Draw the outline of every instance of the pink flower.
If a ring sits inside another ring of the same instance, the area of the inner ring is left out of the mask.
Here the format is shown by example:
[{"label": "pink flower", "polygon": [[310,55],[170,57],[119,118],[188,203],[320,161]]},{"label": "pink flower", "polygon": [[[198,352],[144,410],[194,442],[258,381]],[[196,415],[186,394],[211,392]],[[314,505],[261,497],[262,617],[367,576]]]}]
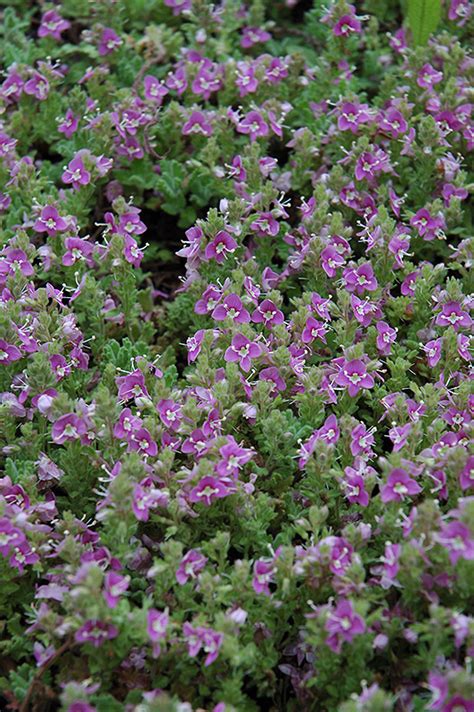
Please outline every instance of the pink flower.
[{"label": "pink flower", "polygon": [[430,213],[426,208],[421,208],[410,220],[410,224],[417,229],[420,236],[423,236],[425,241],[430,241],[444,234],[443,230],[445,227],[445,222],[444,217],[440,214],[432,217]]},{"label": "pink flower", "polygon": [[381,499],[384,504],[391,501],[401,502],[408,496],[413,496],[421,492],[422,488],[415,480],[411,479],[407,472],[404,470],[396,467],[390,474],[385,485],[381,489]]},{"label": "pink flower", "polygon": [[132,495],[132,509],[136,517],[140,521],[148,521],[151,509],[158,507],[166,507],[168,504],[168,494],[166,490],[161,490],[155,487],[151,478],[145,478],[139,483],[135,484]]},{"label": "pink flower", "polygon": [[199,550],[191,549],[185,555],[182,559],[176,571],[176,579],[180,585],[184,585],[190,579],[195,579],[199,572],[203,570],[208,560]]},{"label": "pink flower", "polygon": [[128,441],[128,452],[136,451],[143,455],[154,457],[158,452],[158,448],[156,443],[147,429],[142,427],[136,430],[133,430]]},{"label": "pink flower", "polygon": [[83,185],[89,184],[91,180],[91,174],[85,167],[81,157],[76,156],[75,158],[70,161],[62,176],[63,183],[72,184],[73,188],[77,190]]},{"label": "pink flower", "polygon": [[182,135],[198,134],[207,137],[211,136],[213,132],[212,125],[207,121],[204,113],[200,111],[193,111],[185,123],[182,128]]},{"label": "pink flower", "polygon": [[215,307],[212,313],[212,318],[217,321],[223,321],[226,319],[230,319],[235,323],[246,323],[250,322],[250,314],[243,306],[241,299],[236,294],[231,293],[220,303]]},{"label": "pink flower", "polygon": [[253,450],[249,448],[243,448],[238,445],[233,436],[227,436],[228,442],[218,450],[221,458],[216,467],[216,471],[222,478],[227,479],[230,477],[236,478],[239,474],[240,469],[253,458]]},{"label": "pink flower", "polygon": [[255,323],[263,323],[266,328],[271,328],[284,322],[284,316],[282,311],[277,308],[273,301],[265,298],[260,305],[256,308],[252,314],[252,321]]},{"label": "pink flower", "polygon": [[173,15],[177,16],[178,15],[185,12],[190,10],[192,6],[192,0],[164,0],[165,5],[173,10]]},{"label": "pink flower", "polygon": [[0,364],[5,365],[21,359],[22,355],[19,349],[15,346],[9,343],[2,339],[0,339]]},{"label": "pink flower", "polygon": [[328,277],[333,278],[336,276],[336,270],[343,265],[345,261],[343,256],[338,252],[334,246],[331,245],[324,248],[321,253],[320,258],[322,267]]},{"label": "pink flower", "polygon": [[135,398],[143,397],[148,398],[150,397],[145,385],[145,381],[144,374],[138,368],[132,372],[124,376],[117,377],[115,381],[118,388],[118,396],[120,400],[125,401]]},{"label": "pink flower", "polygon": [[116,638],[118,635],[118,629],[112,625],[99,620],[90,620],[81,626],[75,633],[75,640],[79,643],[90,643],[95,647],[99,647],[109,640]]},{"label": "pink flower", "polygon": [[110,571],[105,575],[104,584],[104,589],[103,593],[107,606],[112,609],[117,606],[120,596],[128,589],[130,578],[129,576],[122,576],[114,571]]},{"label": "pink flower", "polygon": [[147,613],[147,633],[153,644],[153,653],[154,657],[158,657],[161,651],[160,646],[160,642],[166,638],[166,635],[169,624],[169,615],[168,610],[163,611],[159,611],[153,608],[150,608]]},{"label": "pink flower", "polygon": [[277,395],[278,391],[282,392],[286,390],[286,384],[284,380],[281,376],[278,368],[273,366],[262,369],[259,373],[259,380],[263,380],[274,384],[272,390],[272,395]]},{"label": "pink flower", "polygon": [[183,627],[183,634],[188,646],[188,653],[191,657],[195,657],[202,648],[207,655],[203,664],[207,667],[216,660],[224,638],[223,634],[209,628],[201,627],[195,628],[186,622]]},{"label": "pink flower", "polygon": [[303,330],[301,338],[304,344],[308,344],[316,339],[320,339],[324,343],[326,343],[326,338],[327,328],[325,324],[311,316],[307,318],[304,330]]},{"label": "pink flower", "polygon": [[340,386],[346,387],[349,395],[354,398],[362,389],[370,389],[374,387],[374,380],[371,374],[369,374],[363,361],[359,359],[354,359],[344,363],[336,377],[335,383]]},{"label": "pink flower", "polygon": [[138,417],[133,415],[130,408],[126,408],[121,411],[118,422],[115,425],[113,431],[114,436],[121,439],[129,439],[133,434],[133,432],[139,430],[142,424],[142,420]]},{"label": "pink flower", "polygon": [[122,45],[122,40],[111,28],[105,27],[102,32],[99,43],[98,50],[100,56],[105,56],[111,53],[120,46]]},{"label": "pink flower", "polygon": [[260,112],[253,110],[244,115],[246,116],[240,120],[236,127],[238,132],[244,134],[249,134],[252,142],[258,138],[267,136],[269,132],[269,127]]},{"label": "pink flower", "polygon": [[32,229],[38,232],[47,232],[50,237],[52,237],[58,233],[68,229],[68,223],[59,214],[55,207],[51,205],[47,205],[41,210],[41,214],[34,224]]},{"label": "pink flower", "polygon": [[49,92],[49,83],[46,77],[35,71],[30,79],[24,84],[23,91],[27,94],[33,96],[39,100],[43,101],[47,99]]},{"label": "pink flower", "polygon": [[341,650],[343,642],[352,642],[355,636],[364,633],[366,629],[363,619],[355,612],[351,601],[343,599],[337,604],[336,608],[332,610],[327,619],[325,625],[325,629],[329,634],[325,642],[334,652],[339,653]]},{"label": "pink flower", "polygon": [[146,99],[155,103],[159,106],[162,102],[164,97],[170,92],[155,76],[151,75],[146,75],[144,78],[144,94]]},{"label": "pink flower", "polygon": [[442,305],[441,313],[436,316],[435,323],[436,325],[448,327],[451,326],[458,332],[461,328],[470,328],[472,324],[471,318],[467,312],[463,311],[459,303],[454,301],[450,301]]},{"label": "pink flower", "polygon": [[426,354],[428,364],[430,368],[434,368],[441,359],[441,355],[443,340],[441,336],[440,338],[430,341],[421,347]]},{"label": "pink flower", "polygon": [[67,441],[72,441],[77,439],[84,435],[87,431],[86,422],[73,413],[69,413],[62,416],[55,421],[52,427],[52,439],[57,444],[62,444]]},{"label": "pink flower", "polygon": [[360,34],[362,27],[360,22],[355,15],[345,14],[339,19],[333,28],[333,34],[338,37],[340,36],[347,37],[354,33],[355,34]]},{"label": "pink flower", "polygon": [[215,499],[223,498],[230,494],[229,490],[222,482],[211,476],[204,476],[199,482],[190,492],[189,496],[189,500],[194,503],[203,503],[207,506],[210,506]]},{"label": "pink flower", "polygon": [[201,329],[197,331],[194,335],[188,338],[186,342],[186,346],[188,353],[188,364],[193,363],[197,358],[201,350],[202,342],[204,338],[206,331]]},{"label": "pink flower", "polygon": [[225,231],[221,229],[216,235],[212,241],[205,247],[205,256],[207,260],[215,259],[219,265],[224,262],[227,254],[232,254],[236,249],[238,245],[234,238],[233,238]]},{"label": "pink flower", "polygon": [[460,485],[462,490],[464,491],[471,488],[474,488],[474,456],[469,456],[467,460],[466,464],[460,474],[459,479]]},{"label": "pink flower", "polygon": [[364,423],[360,423],[351,430],[351,440],[350,449],[353,456],[363,455],[367,457],[372,454],[372,445],[374,445],[375,439],[373,433],[375,432],[375,428],[367,429]]},{"label": "pink flower", "polygon": [[181,424],[182,418],[182,411],[180,405],[169,399],[162,399],[157,406],[157,411],[161,421],[168,428],[174,431],[178,430]]},{"label": "pink flower", "polygon": [[397,329],[392,327],[384,321],[378,321],[376,324],[377,333],[376,344],[377,348],[382,355],[386,356],[390,354],[392,344],[396,342],[397,336]]},{"label": "pink flower", "polygon": [[64,134],[69,140],[77,130],[79,122],[79,117],[76,117],[71,109],[68,109],[64,118],[58,126],[58,131]]},{"label": "pink flower", "polygon": [[254,562],[252,584],[252,586],[255,592],[259,594],[263,593],[269,597],[271,594],[269,584],[274,581],[274,567],[273,560],[264,559],[260,559]]},{"label": "pink flower", "polygon": [[470,529],[464,524],[458,521],[454,521],[447,524],[443,525],[439,533],[434,537],[448,552],[451,564],[456,565],[459,559],[474,560],[474,541]]},{"label": "pink flower", "polygon": [[373,291],[377,289],[378,284],[373,271],[372,265],[369,263],[365,263],[356,268],[346,268],[343,273],[343,277],[346,288],[349,292],[354,292],[359,295],[361,295],[367,291]]},{"label": "pink flower", "polygon": [[234,336],[230,347],[226,351],[224,357],[227,362],[239,362],[240,367],[246,372],[250,371],[252,359],[258,358],[262,352],[261,346],[256,342],[252,342],[242,334],[239,333]]},{"label": "pink flower", "polygon": [[432,89],[435,85],[439,83],[443,80],[443,76],[442,72],[435,70],[431,64],[427,63],[426,62],[420,70],[417,77],[417,83],[419,87],[428,89]]},{"label": "pink flower", "polygon": [[345,496],[351,504],[358,504],[361,506],[366,507],[369,502],[369,496],[365,488],[365,479],[352,468],[348,467],[345,470],[345,474],[342,482],[344,490]]},{"label": "pink flower", "polygon": [[48,10],[42,15],[40,26],[38,30],[38,36],[43,37],[50,36],[57,40],[61,40],[61,33],[70,28],[70,23],[59,15],[55,10]]},{"label": "pink flower", "polygon": [[253,46],[254,44],[266,42],[271,39],[271,35],[266,31],[261,28],[257,27],[244,27],[242,37],[240,43],[243,48],[248,48]]},{"label": "pink flower", "polygon": [[62,258],[62,264],[66,266],[74,266],[78,260],[84,260],[89,268],[94,265],[91,256],[94,250],[94,245],[84,239],[76,237],[67,237],[64,243],[66,250]]},{"label": "pink flower", "polygon": [[393,444],[393,452],[397,452],[402,449],[405,445],[407,441],[412,429],[412,423],[408,423],[403,426],[395,426],[390,429],[388,435]]}]

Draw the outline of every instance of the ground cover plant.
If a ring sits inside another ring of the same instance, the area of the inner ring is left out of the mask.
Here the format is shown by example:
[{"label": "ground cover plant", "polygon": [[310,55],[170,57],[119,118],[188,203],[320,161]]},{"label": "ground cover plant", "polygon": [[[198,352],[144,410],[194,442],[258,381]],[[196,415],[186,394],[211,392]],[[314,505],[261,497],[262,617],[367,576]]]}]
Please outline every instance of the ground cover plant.
[{"label": "ground cover plant", "polygon": [[469,449],[474,401],[471,385],[472,162],[473,5],[467,0],[328,2],[242,0],[67,0],[57,3],[17,1],[2,4],[0,111],[0,580],[0,709],[22,711],[290,711],[474,711],[474,458]]}]

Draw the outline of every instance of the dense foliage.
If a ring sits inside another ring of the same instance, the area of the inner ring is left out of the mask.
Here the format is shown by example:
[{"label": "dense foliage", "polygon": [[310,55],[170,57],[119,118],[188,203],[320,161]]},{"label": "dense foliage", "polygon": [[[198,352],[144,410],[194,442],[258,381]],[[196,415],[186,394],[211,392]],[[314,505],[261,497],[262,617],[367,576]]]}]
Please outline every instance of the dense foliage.
[{"label": "dense foliage", "polygon": [[444,1],[436,33],[427,41],[418,27],[416,43],[398,0],[330,1],[235,0],[64,0],[59,4],[13,0],[2,9],[0,112],[0,461],[0,708],[14,710],[88,712],[311,710],[319,712],[474,711],[474,617],[474,457],[468,453],[474,404],[470,379],[472,220],[468,209],[474,136],[470,103],[474,63],[467,50],[474,31],[473,5],[467,0]]}]

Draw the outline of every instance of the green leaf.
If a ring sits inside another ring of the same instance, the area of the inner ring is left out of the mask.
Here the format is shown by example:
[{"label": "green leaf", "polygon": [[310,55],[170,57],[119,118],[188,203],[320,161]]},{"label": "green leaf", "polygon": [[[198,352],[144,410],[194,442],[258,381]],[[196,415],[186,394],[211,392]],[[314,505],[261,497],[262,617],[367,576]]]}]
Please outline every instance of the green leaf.
[{"label": "green leaf", "polygon": [[426,44],[430,36],[436,29],[440,20],[441,14],[441,0],[408,0],[408,19],[413,38],[413,44],[417,46]]}]

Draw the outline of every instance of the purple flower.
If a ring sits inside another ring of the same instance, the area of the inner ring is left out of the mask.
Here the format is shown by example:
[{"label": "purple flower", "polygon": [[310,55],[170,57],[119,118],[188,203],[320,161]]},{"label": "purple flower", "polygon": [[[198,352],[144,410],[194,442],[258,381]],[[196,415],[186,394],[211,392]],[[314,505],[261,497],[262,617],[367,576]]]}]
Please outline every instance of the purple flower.
[{"label": "purple flower", "polygon": [[207,654],[204,663],[205,666],[209,666],[217,657],[224,638],[223,634],[208,628],[201,627],[195,628],[186,622],[183,627],[183,634],[188,647],[188,653],[191,657],[195,657],[201,649]]},{"label": "purple flower", "polygon": [[407,441],[413,427],[411,423],[407,423],[406,425],[402,426],[395,426],[390,429],[388,435],[393,444],[393,452],[397,452],[402,449],[405,445]]},{"label": "purple flower", "polygon": [[67,441],[72,441],[77,439],[84,435],[87,431],[87,426],[83,419],[82,419],[73,413],[69,413],[62,416],[55,421],[52,427],[52,439],[57,444],[62,444]]},{"label": "purple flower", "polygon": [[79,122],[79,117],[75,116],[72,110],[68,109],[63,120],[62,120],[58,126],[58,131],[64,134],[69,140],[77,130]]},{"label": "purple flower", "polygon": [[207,121],[204,113],[200,111],[193,111],[186,122],[184,124],[182,128],[182,134],[185,135],[195,134],[207,137],[211,136],[213,132],[212,125]]},{"label": "purple flower", "polygon": [[330,245],[322,250],[320,257],[321,262],[321,266],[329,278],[334,278],[336,275],[336,270],[343,265],[345,261],[343,256],[338,252],[334,246]]},{"label": "purple flower", "polygon": [[70,161],[62,176],[63,183],[72,184],[73,188],[77,190],[83,185],[89,184],[91,180],[91,173],[86,169],[82,160],[79,156],[77,156]]},{"label": "purple flower", "polygon": [[176,572],[176,579],[180,585],[184,585],[190,579],[195,579],[198,574],[203,570],[208,560],[198,549],[190,549],[181,560]]},{"label": "purple flower", "polygon": [[382,355],[386,356],[390,354],[392,344],[396,342],[397,336],[397,329],[392,327],[384,321],[378,321],[376,324],[377,333],[376,344],[377,348]]},{"label": "purple flower", "polygon": [[333,34],[338,37],[340,36],[347,37],[354,33],[358,35],[361,31],[362,27],[360,22],[355,15],[349,14],[345,14],[339,19],[333,28]]},{"label": "purple flower", "polygon": [[173,15],[177,16],[178,15],[185,12],[190,10],[192,6],[192,0],[164,0],[165,5],[173,10]]},{"label": "purple flower", "polygon": [[372,291],[376,290],[378,285],[373,270],[371,263],[366,263],[356,268],[348,268],[344,270],[343,277],[346,288],[349,292],[354,292],[359,295],[363,294],[366,291]]},{"label": "purple flower", "polygon": [[443,525],[439,533],[435,535],[436,540],[448,551],[451,564],[456,565],[459,559],[474,560],[474,541],[470,529],[464,524],[458,521],[454,521],[447,524]]},{"label": "purple flower", "polygon": [[340,386],[346,387],[348,392],[351,397],[355,397],[362,389],[369,389],[374,387],[374,380],[371,374],[369,374],[363,361],[359,359],[354,359],[349,361],[345,361],[335,379],[335,383]]},{"label": "purple flower", "polygon": [[0,364],[6,365],[22,358],[22,354],[18,348],[2,339],[0,339]]},{"label": "purple flower", "polygon": [[199,482],[189,493],[189,501],[196,503],[203,503],[207,506],[211,505],[213,500],[226,497],[230,494],[229,490],[222,482],[211,476],[204,476]]},{"label": "purple flower", "polygon": [[105,56],[111,53],[116,49],[122,44],[122,40],[111,28],[105,27],[102,32],[99,43],[98,50],[100,56]]},{"label": "purple flower", "polygon": [[136,451],[143,455],[152,457],[156,456],[158,452],[158,448],[156,443],[149,432],[146,428],[142,427],[132,432],[128,441],[128,452]]},{"label": "purple flower", "polygon": [[329,634],[325,642],[334,652],[339,653],[341,650],[343,642],[352,642],[355,636],[365,632],[366,628],[364,621],[355,611],[351,601],[343,599],[339,601],[335,609],[332,610],[327,619],[325,625],[325,629]]},{"label": "purple flower", "polygon": [[223,263],[227,255],[228,254],[232,254],[236,249],[238,245],[234,238],[233,238],[225,231],[221,230],[216,235],[212,241],[205,247],[205,256],[207,260],[215,259],[218,264]]},{"label": "purple flower", "polygon": [[62,264],[66,266],[74,266],[78,260],[84,260],[89,267],[93,266],[93,261],[91,257],[94,249],[94,245],[81,238],[75,237],[67,237],[64,243],[66,250],[62,258]]},{"label": "purple flower", "polygon": [[163,98],[170,92],[163,83],[158,80],[155,76],[151,75],[146,75],[144,78],[144,94],[146,99],[155,103],[159,106],[162,104]]},{"label": "purple flower", "polygon": [[471,488],[474,488],[474,455],[468,457],[466,464],[460,474],[459,478],[461,489],[464,491]]},{"label": "purple flower", "polygon": [[197,331],[194,335],[188,338],[186,342],[186,346],[188,353],[188,364],[193,363],[197,358],[201,350],[202,342],[204,338],[206,331],[201,329]]},{"label": "purple flower", "polygon": [[107,606],[112,609],[117,606],[120,596],[129,588],[130,576],[122,576],[112,570],[105,575],[104,584],[104,589],[103,593]]},{"label": "purple flower", "polygon": [[277,391],[282,392],[286,390],[286,385],[285,381],[282,377],[278,368],[273,366],[262,369],[259,373],[259,380],[262,380],[273,383],[274,385],[271,392],[275,396]]},{"label": "purple flower", "polygon": [[239,362],[240,367],[246,372],[250,371],[252,359],[258,358],[262,352],[261,346],[256,342],[252,342],[242,334],[239,333],[234,336],[230,347],[226,351],[224,357],[227,362]]},{"label": "purple flower", "polygon": [[147,613],[147,633],[153,644],[153,653],[154,657],[158,657],[161,651],[160,648],[160,642],[166,638],[166,635],[169,624],[169,614],[167,609],[164,611],[159,611],[153,608],[150,608]]},{"label": "purple flower", "polygon": [[273,301],[265,298],[260,305],[256,308],[252,314],[252,321],[255,323],[263,323],[266,328],[271,328],[284,322],[284,316],[282,311],[277,308]]},{"label": "purple flower", "polygon": [[408,496],[412,496],[421,492],[422,490],[421,486],[414,480],[410,477],[406,471],[400,468],[395,468],[390,474],[385,485],[381,489],[381,499],[384,504],[391,501],[401,502]]},{"label": "purple flower", "polygon": [[251,460],[253,456],[253,450],[249,448],[244,448],[240,447],[232,436],[228,436],[228,442],[218,450],[221,458],[216,467],[216,471],[222,478],[237,477],[242,466]]},{"label": "purple flower", "polygon": [[40,217],[34,222],[33,229],[37,232],[47,232],[48,236],[54,236],[58,233],[68,229],[68,224],[59,214],[57,210],[54,206],[48,205],[41,209]]},{"label": "purple flower", "polygon": [[43,101],[47,99],[49,92],[49,83],[46,77],[35,71],[30,79],[24,84],[23,91],[27,94],[33,96],[39,100]]},{"label": "purple flower", "polygon": [[157,406],[157,411],[161,421],[168,428],[174,431],[178,430],[181,424],[182,418],[182,411],[180,405],[169,399],[162,399]]},{"label": "purple flower", "polygon": [[448,327],[451,326],[458,332],[461,328],[470,328],[472,324],[472,319],[466,311],[463,311],[459,303],[451,300],[450,302],[443,304],[440,315],[439,313],[434,321],[436,325]]},{"label": "purple flower", "polygon": [[150,478],[144,478],[141,482],[134,485],[132,496],[132,509],[136,517],[140,521],[148,521],[150,512],[149,510],[160,506],[165,508],[168,503],[168,494],[166,490],[161,490],[154,487],[153,482]]},{"label": "purple flower", "polygon": [[365,488],[365,481],[361,474],[360,474],[352,468],[346,466],[345,470],[345,474],[342,482],[344,490],[345,496],[351,504],[358,504],[364,507],[368,506],[369,500],[369,496]]},{"label": "purple flower", "polygon": [[135,398],[135,399],[141,397],[148,398],[150,397],[145,385],[145,381],[144,374],[138,368],[132,372],[124,376],[117,377],[115,381],[118,388],[118,396],[121,401],[126,401]]},{"label": "purple flower", "polygon": [[113,431],[114,436],[121,439],[128,439],[132,437],[133,432],[139,430],[142,425],[142,420],[138,417],[133,415],[129,408],[126,408],[121,411],[118,422],[115,425]]},{"label": "purple flower", "polygon": [[250,322],[250,314],[243,306],[241,299],[236,294],[232,293],[216,306],[212,313],[212,318],[217,321],[223,321],[226,319],[230,319],[235,323],[246,323]]},{"label": "purple flower", "polygon": [[317,339],[319,339],[324,343],[326,343],[326,338],[327,328],[325,324],[311,316],[307,318],[304,330],[303,330],[301,338],[304,344],[308,344]]},{"label": "purple flower", "polygon": [[410,224],[417,229],[419,235],[424,237],[424,240],[429,241],[444,235],[443,230],[445,227],[445,221],[442,213],[433,217],[426,208],[422,208],[415,213],[410,220]]},{"label": "purple flower", "polygon": [[38,36],[43,37],[50,36],[57,40],[61,40],[61,33],[70,28],[70,23],[59,15],[55,10],[48,10],[42,15],[40,26],[38,30]]},{"label": "purple flower", "polygon": [[356,456],[361,455],[370,456],[372,452],[372,447],[375,441],[374,436],[375,428],[368,429],[364,423],[360,423],[351,430],[351,442],[350,447],[352,455]]},{"label": "purple flower", "polygon": [[434,368],[441,359],[441,353],[443,340],[440,336],[440,338],[427,342],[422,348],[426,354],[428,364],[430,368]]},{"label": "purple flower", "polygon": [[269,132],[269,127],[260,112],[253,110],[244,115],[246,116],[240,120],[236,128],[239,133],[251,135],[250,136],[252,142],[258,138],[267,136]]},{"label": "purple flower", "polygon": [[109,640],[116,638],[118,635],[118,629],[112,625],[99,620],[89,620],[78,629],[75,634],[75,640],[79,643],[91,643],[95,648],[99,647]]},{"label": "purple flower", "polygon": [[431,89],[437,84],[443,80],[443,76],[442,72],[435,70],[431,64],[427,63],[418,71],[417,82],[418,86],[422,88]]},{"label": "purple flower", "polygon": [[264,559],[260,559],[254,562],[252,584],[252,586],[255,592],[259,594],[263,593],[269,597],[271,594],[269,584],[274,581],[274,565],[273,560]]},{"label": "purple flower", "polygon": [[256,44],[266,42],[271,39],[271,35],[266,31],[261,28],[257,27],[243,27],[242,35],[240,43],[243,48],[247,48],[251,47]]}]

